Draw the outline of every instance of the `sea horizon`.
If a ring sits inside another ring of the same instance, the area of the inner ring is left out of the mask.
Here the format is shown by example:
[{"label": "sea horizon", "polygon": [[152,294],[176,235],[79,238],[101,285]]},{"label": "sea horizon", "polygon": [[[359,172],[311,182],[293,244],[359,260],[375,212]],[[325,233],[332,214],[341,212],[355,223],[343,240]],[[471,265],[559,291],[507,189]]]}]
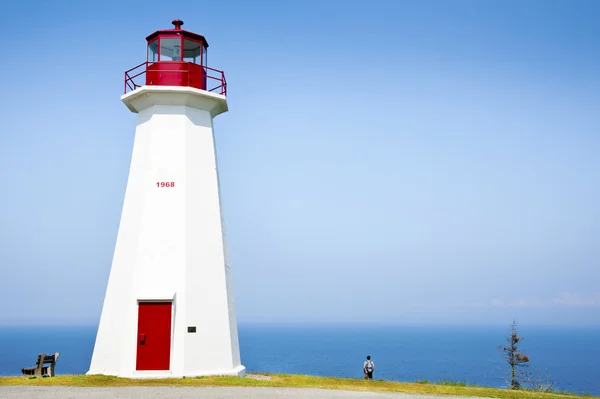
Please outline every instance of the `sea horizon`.
[{"label": "sea horizon", "polygon": [[[452,323],[442,322],[393,322],[371,321],[359,321],[355,322],[347,321],[336,322],[318,321],[238,321],[237,326],[265,326],[284,327],[288,326],[293,327],[303,326],[326,327],[341,327],[345,326],[356,327],[366,326],[387,327],[446,327],[451,328],[455,327],[460,328],[470,327],[477,328],[490,328],[504,327],[510,329],[512,319],[507,322],[487,322],[483,323],[469,322]],[[99,320],[95,322],[52,321],[0,321],[0,328],[9,327],[27,327],[31,326],[48,327],[91,327],[98,328]],[[600,329],[600,323],[546,323],[542,322],[530,323],[523,323],[516,320],[518,330],[525,328],[536,328],[541,327],[548,328]]]}]

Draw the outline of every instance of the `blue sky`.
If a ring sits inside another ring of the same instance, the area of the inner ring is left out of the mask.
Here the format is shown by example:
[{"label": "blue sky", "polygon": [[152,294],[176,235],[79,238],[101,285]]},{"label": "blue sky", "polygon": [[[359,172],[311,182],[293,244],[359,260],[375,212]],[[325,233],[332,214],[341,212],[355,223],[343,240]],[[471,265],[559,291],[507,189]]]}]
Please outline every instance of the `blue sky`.
[{"label": "blue sky", "polygon": [[94,324],[98,322],[114,249],[132,149],[136,117],[120,102],[124,71],[145,60],[145,37],[154,31],[171,27],[171,19],[182,18],[187,29],[207,36],[209,66],[226,71],[230,111],[215,120],[222,193],[239,323],[341,322],[411,324],[509,324],[514,316],[522,324],[600,324],[600,3],[593,1],[329,1],[116,2],[22,1],[3,6],[0,21],[4,57],[0,69],[5,78],[0,91],[0,265],[0,324],[50,323]]}]

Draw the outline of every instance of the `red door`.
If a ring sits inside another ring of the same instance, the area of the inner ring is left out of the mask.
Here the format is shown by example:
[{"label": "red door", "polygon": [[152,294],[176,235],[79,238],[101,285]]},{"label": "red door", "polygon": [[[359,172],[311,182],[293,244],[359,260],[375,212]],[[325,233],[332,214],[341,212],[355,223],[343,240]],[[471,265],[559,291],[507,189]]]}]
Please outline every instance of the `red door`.
[{"label": "red door", "polygon": [[140,302],[138,309],[138,326],[136,370],[170,370],[170,365],[171,322],[172,308],[172,302]]}]

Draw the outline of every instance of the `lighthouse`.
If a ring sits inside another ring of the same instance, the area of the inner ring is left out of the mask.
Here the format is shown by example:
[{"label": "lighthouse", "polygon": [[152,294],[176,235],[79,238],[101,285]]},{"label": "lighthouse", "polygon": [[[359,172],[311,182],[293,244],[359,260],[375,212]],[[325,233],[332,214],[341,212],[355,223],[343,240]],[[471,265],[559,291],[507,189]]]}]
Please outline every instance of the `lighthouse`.
[{"label": "lighthouse", "polygon": [[182,29],[182,20],[174,20],[174,29],[158,30],[147,37],[147,61],[125,72],[123,103],[138,116],[128,179],[114,254],[90,367],[88,374],[100,374],[134,378],[155,378],[215,375],[245,375],[245,367],[241,365],[234,301],[221,206],[212,118],[228,110],[226,95],[227,86],[224,72],[207,66],[207,42],[204,36]]}]

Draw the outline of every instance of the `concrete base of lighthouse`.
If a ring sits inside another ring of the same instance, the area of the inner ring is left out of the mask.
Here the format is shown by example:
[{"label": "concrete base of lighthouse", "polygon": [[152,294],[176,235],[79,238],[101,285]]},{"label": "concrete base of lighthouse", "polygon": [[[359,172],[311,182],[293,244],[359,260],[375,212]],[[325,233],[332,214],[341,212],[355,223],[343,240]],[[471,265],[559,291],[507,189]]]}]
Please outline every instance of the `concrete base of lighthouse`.
[{"label": "concrete base of lighthouse", "polygon": [[245,369],[240,360],[237,325],[224,227],[221,210],[212,121],[213,117],[228,110],[225,97],[189,87],[145,86],[123,96],[122,100],[132,112],[139,113],[129,176],[114,256],[90,368],[87,374],[101,374],[132,378],[169,378],[217,375],[245,375]]},{"label": "concrete base of lighthouse", "polygon": [[[128,377],[134,379],[152,379],[175,378],[188,378],[210,376],[245,376],[246,370],[244,366],[241,365],[233,369],[190,372],[182,375],[176,375],[168,371],[135,371],[132,376]],[[99,374],[89,372],[86,374],[88,375]]]}]

